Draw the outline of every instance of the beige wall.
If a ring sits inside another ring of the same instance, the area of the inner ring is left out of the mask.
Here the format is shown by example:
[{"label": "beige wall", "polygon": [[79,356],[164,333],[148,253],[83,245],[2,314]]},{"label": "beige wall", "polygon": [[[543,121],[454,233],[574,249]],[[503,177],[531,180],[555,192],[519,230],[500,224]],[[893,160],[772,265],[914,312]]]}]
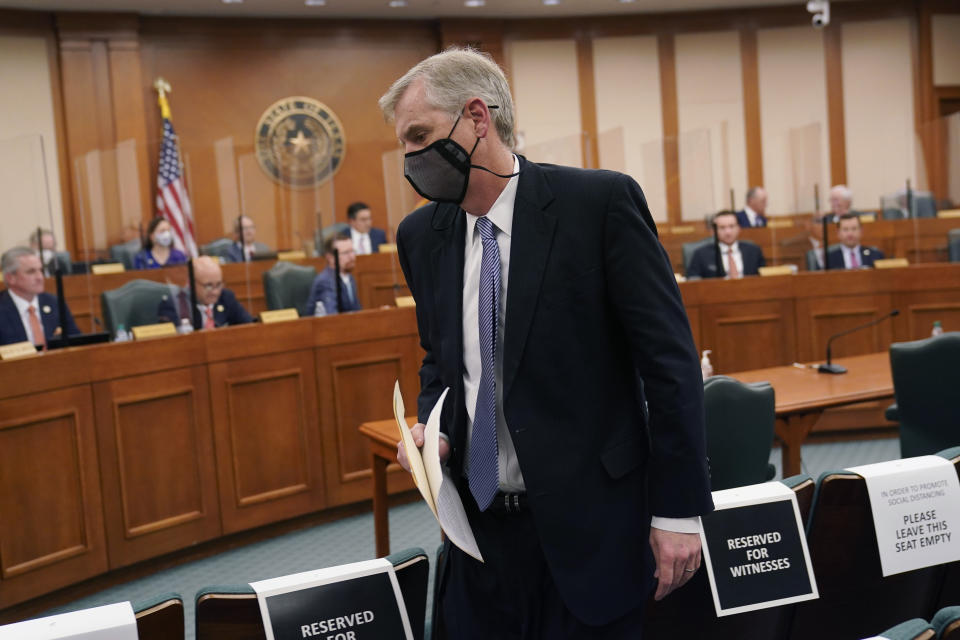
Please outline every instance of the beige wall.
[{"label": "beige wall", "polygon": [[807,26],[758,30],[758,69],[764,180],[769,196],[768,213],[783,214],[813,210],[813,184],[819,184],[822,206],[829,186],[830,174],[824,53],[822,33]]},{"label": "beige wall", "polygon": [[654,219],[661,222],[667,220],[659,63],[656,38],[652,36],[632,37],[598,38],[593,41],[593,55],[599,141],[598,148],[601,168],[622,171],[632,176],[641,185]]},{"label": "beige wall", "polygon": [[844,114],[848,184],[854,193],[854,206],[858,208],[876,208],[880,206],[880,197],[902,188],[909,177],[914,186],[925,187],[917,183],[911,57],[911,39],[910,24],[907,19],[846,23],[842,28],[842,69],[844,96]]},{"label": "beige wall", "polygon": [[[44,37],[0,35],[0,151],[0,193],[4,194],[0,211],[0,250],[26,243],[29,235],[37,226],[52,227],[58,239],[59,248],[63,248],[63,220],[61,203],[53,102],[47,44]],[[45,159],[45,168],[41,153],[41,140]]]},{"label": "beige wall", "polygon": [[508,44],[506,52],[511,73],[513,94],[517,111],[517,129],[522,135],[524,143],[522,151],[531,161],[548,162],[582,167],[581,148],[581,122],[576,50],[574,41],[569,39],[517,41]]},{"label": "beige wall", "polygon": [[679,148],[682,219],[696,220],[730,206],[730,189],[734,187],[737,205],[741,205],[746,188],[746,154],[743,109],[742,70],[738,32],[728,31],[677,35],[675,42],[678,113],[680,137]]},{"label": "beige wall", "polygon": [[960,15],[952,14],[934,14],[932,18],[933,80],[935,86],[941,86],[960,85]]}]

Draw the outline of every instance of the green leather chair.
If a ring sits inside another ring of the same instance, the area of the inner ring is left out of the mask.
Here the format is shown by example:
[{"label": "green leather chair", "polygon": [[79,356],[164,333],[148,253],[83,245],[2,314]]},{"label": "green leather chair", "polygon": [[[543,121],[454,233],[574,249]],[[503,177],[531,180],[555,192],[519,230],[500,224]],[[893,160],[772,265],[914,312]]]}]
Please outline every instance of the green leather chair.
[{"label": "green leather chair", "polygon": [[234,241],[228,238],[220,238],[202,246],[200,254],[220,258],[227,261],[228,256],[228,252]]},{"label": "green leather chair", "polygon": [[311,286],[316,275],[315,267],[302,266],[279,260],[273,267],[263,273],[263,285],[268,310],[291,308],[296,308],[301,315],[310,315],[304,307],[309,297]]},{"label": "green leather chair", "polygon": [[185,636],[185,623],[183,602],[180,594],[171,592],[143,601],[132,603],[135,615],[139,640],[182,640]]},{"label": "green leather chair", "polygon": [[949,332],[937,337],[911,342],[895,343],[890,346],[890,357],[896,404],[896,409],[888,410],[887,416],[900,422],[900,445],[902,458],[933,454],[943,449],[960,445],[960,405],[956,401],[956,368],[960,358],[960,332]]},{"label": "green leather chair", "polygon": [[937,637],[934,627],[925,620],[921,618],[915,618],[906,621],[879,633],[878,636],[888,640],[933,640]]},{"label": "green leather chair", "polygon": [[935,629],[937,640],[960,640],[960,606],[951,606],[940,609],[931,620],[931,626]]},{"label": "green leather chair", "polygon": [[693,242],[683,243],[682,248],[682,253],[684,272],[684,276],[688,272],[690,263],[695,252],[700,248],[704,246],[709,246],[713,241],[713,237],[712,236]]},{"label": "green leather chair", "polygon": [[349,234],[350,228],[349,224],[344,222],[337,222],[320,229],[316,229],[314,233],[315,255],[319,256],[323,254],[325,242],[331,237],[338,234]]},{"label": "green leather chair", "polygon": [[125,243],[110,246],[110,256],[112,261],[124,264],[126,270],[133,270],[134,256],[141,250],[142,246],[140,239],[135,239]]},{"label": "green leather chair", "polygon": [[171,286],[149,280],[135,279],[116,289],[105,291],[100,295],[105,328],[112,336],[121,323],[127,331],[136,326],[147,325],[163,321],[158,317],[157,310],[164,297],[171,295]]},{"label": "green leather chair", "polygon": [[950,262],[960,262],[960,228],[956,229],[953,229],[948,232],[948,254]]},{"label": "green leather chair", "polygon": [[725,376],[713,376],[704,381],[704,401],[706,420],[707,452],[710,470],[711,486],[713,491],[765,482],[773,478],[776,469],[769,462],[774,433],[775,413],[775,397],[774,390],[769,383],[743,383]]},{"label": "green leather chair", "polygon": [[[250,585],[206,586],[196,593],[196,639],[201,640],[263,640],[265,634],[257,597]],[[425,623],[425,617],[429,571],[429,559],[421,548],[410,548],[390,555],[386,557],[393,565],[407,612],[414,638],[430,638],[429,629]]]},{"label": "green leather chair", "polygon": [[[806,252],[806,266],[808,271],[817,271],[822,270],[817,261],[815,249],[811,249]],[[827,251],[828,253],[842,246],[838,243],[829,245]]]}]

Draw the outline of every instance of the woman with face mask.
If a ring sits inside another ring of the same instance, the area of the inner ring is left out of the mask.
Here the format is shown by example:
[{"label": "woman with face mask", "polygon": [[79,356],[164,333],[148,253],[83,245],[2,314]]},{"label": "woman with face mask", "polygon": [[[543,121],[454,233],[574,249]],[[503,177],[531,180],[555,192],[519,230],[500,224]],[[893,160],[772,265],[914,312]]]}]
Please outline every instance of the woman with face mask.
[{"label": "woman with face mask", "polygon": [[154,269],[166,266],[186,263],[187,259],[184,253],[173,247],[173,234],[171,226],[164,218],[156,217],[150,223],[147,230],[147,236],[144,248],[134,256],[134,269]]}]

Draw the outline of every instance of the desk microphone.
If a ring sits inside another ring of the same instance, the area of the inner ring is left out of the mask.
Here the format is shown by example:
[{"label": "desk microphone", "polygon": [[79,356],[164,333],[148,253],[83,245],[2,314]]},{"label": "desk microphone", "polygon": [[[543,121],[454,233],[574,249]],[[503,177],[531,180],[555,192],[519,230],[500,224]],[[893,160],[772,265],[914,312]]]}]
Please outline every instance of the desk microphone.
[{"label": "desk microphone", "polygon": [[833,340],[837,338],[860,330],[877,324],[887,319],[899,315],[899,309],[895,309],[879,318],[865,324],[838,333],[831,336],[828,340],[826,348],[826,364],[820,364],[817,368],[820,373],[843,374],[847,372],[846,368],[840,365],[835,364],[831,364],[831,348]]}]

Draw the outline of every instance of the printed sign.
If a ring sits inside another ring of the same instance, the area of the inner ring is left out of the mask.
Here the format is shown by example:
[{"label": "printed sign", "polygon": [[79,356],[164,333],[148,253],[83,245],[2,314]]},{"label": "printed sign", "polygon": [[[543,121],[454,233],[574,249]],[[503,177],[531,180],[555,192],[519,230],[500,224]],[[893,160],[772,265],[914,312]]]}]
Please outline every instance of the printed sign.
[{"label": "printed sign", "polygon": [[257,594],[267,640],[303,640],[307,638],[316,638],[324,640],[412,640],[412,633],[402,595],[392,565],[385,559],[377,559],[256,582],[250,584]]},{"label": "printed sign", "polygon": [[866,483],[872,510],[883,576],[887,576],[912,570],[960,560],[960,538],[953,533],[960,525],[960,483],[953,463],[941,457],[931,455],[853,467],[847,470],[863,477]]},{"label": "printed sign", "polygon": [[115,604],[36,619],[0,627],[0,640],[137,640],[138,636],[135,614],[129,601]]},{"label": "printed sign", "polygon": [[724,616],[818,598],[818,593],[794,492],[778,481],[714,492],[715,511],[702,517],[701,542],[717,615]]}]

